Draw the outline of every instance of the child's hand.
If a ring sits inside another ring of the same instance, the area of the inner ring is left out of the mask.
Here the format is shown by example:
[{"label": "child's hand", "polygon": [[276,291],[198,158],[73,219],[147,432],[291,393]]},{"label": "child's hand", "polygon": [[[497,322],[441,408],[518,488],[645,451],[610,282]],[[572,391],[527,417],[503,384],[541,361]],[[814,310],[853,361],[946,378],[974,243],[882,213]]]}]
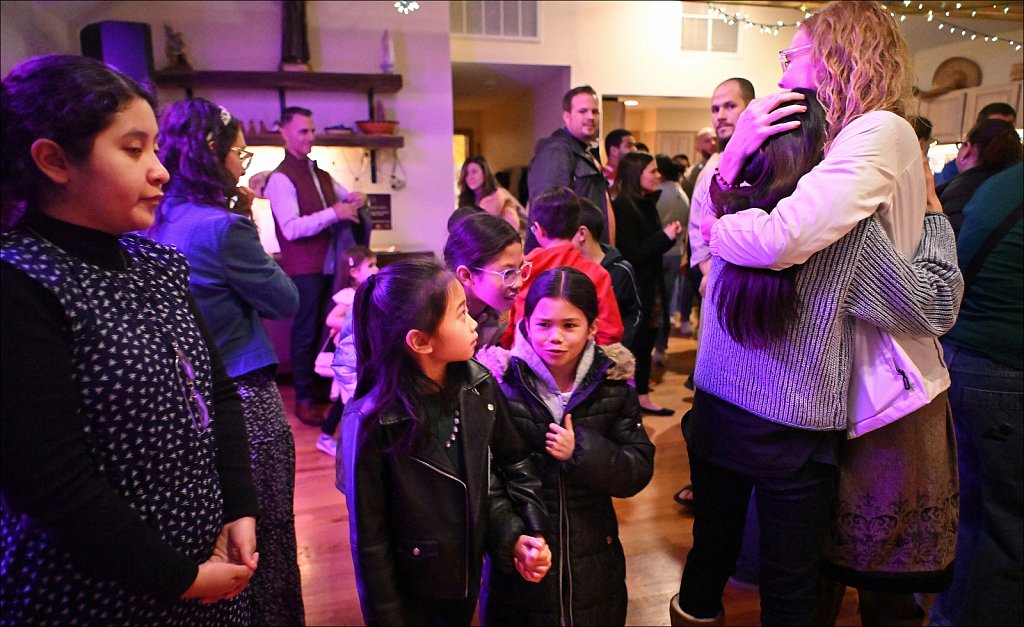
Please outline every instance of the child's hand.
[{"label": "child's hand", "polygon": [[566,461],[571,458],[575,447],[575,438],[571,420],[571,414],[566,414],[562,425],[553,422],[549,424],[549,430],[546,436],[546,452],[559,461]]},{"label": "child's hand", "polygon": [[525,535],[520,535],[513,550],[515,567],[522,577],[527,581],[535,583],[541,581],[551,567],[551,554],[550,549],[543,537],[533,537]]}]

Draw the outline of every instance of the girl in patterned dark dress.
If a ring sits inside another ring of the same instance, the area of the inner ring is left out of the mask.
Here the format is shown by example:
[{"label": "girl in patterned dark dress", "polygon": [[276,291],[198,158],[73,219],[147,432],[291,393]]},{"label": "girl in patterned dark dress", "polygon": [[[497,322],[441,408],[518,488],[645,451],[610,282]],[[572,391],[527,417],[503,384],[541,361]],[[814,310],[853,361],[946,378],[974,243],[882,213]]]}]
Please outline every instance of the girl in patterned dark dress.
[{"label": "girl in patterned dark dress", "polygon": [[156,241],[178,248],[189,262],[191,291],[221,354],[228,374],[235,379],[241,398],[261,516],[256,527],[261,563],[249,586],[253,625],[303,625],[304,617],[294,524],[295,445],[274,375],[278,361],[260,318],[285,319],[298,311],[298,291],[290,278],[264,250],[250,212],[253,191],[237,185],[250,160],[240,122],[225,109],[205,99],[198,98],[170,104],[164,113],[159,132],[160,158],[171,175],[153,227],[146,233]]},{"label": "girl in patterned dark dress", "polygon": [[0,456],[0,624],[220,624],[249,622],[245,588],[258,562],[255,544],[256,501],[239,398],[189,293],[187,261],[174,250],[128,233],[149,227],[168,175],[156,156],[157,125],[151,96],[131,79],[94,59],[53,55],[28,60],[14,69],[2,85],[2,247],[2,382]]}]

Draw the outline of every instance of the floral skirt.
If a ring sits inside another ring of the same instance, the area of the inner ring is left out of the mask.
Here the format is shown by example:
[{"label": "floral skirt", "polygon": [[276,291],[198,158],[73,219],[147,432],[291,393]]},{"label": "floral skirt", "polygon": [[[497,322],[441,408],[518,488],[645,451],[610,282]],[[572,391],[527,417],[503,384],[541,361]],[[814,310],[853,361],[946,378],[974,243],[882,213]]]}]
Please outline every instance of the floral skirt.
[{"label": "floral skirt", "polygon": [[861,589],[891,592],[935,592],[947,588],[951,580],[959,513],[959,492],[955,436],[947,395],[944,391],[926,406],[884,427],[843,443],[839,454],[840,475],[834,520],[826,541],[824,571],[837,580]]}]

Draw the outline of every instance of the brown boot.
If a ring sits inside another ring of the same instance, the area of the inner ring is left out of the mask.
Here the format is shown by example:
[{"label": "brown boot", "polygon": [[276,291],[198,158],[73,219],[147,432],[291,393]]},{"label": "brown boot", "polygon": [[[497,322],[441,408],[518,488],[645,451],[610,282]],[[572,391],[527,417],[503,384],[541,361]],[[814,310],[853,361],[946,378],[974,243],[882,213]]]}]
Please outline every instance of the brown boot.
[{"label": "brown boot", "polygon": [[693,626],[721,626],[725,624],[724,619],[724,610],[719,612],[718,615],[712,618],[702,619],[696,618],[684,612],[679,605],[679,595],[675,594],[670,601],[670,623],[672,627]]},{"label": "brown boot", "polygon": [[317,408],[311,400],[297,400],[295,406],[295,415],[302,423],[311,426],[318,427],[322,426],[325,421],[325,414]]}]

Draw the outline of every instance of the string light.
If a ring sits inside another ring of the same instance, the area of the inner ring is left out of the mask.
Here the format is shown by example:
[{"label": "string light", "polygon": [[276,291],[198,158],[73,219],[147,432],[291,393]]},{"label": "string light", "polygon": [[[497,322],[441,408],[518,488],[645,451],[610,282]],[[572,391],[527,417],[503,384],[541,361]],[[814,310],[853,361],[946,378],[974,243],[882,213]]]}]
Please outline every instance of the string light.
[{"label": "string light", "polygon": [[[741,24],[744,29],[758,28],[759,33],[778,36],[781,28],[797,28],[801,26],[802,21],[788,22],[779,19],[773,23],[753,21],[750,16],[742,13],[731,14],[708,1],[708,14],[715,19],[721,19],[725,24],[732,25]],[[975,41],[980,38],[987,43],[997,43],[1001,41],[999,37],[979,32],[972,29],[939,21],[938,26],[939,31],[947,29],[951,35],[956,35],[958,30],[961,37]],[[906,21],[905,9],[909,9],[912,4],[912,0],[902,0],[898,2],[883,1],[883,5],[896,5],[901,11],[899,18],[900,23]],[[917,2],[916,7],[919,12],[927,11],[926,21],[931,22],[935,21],[935,11],[931,9],[926,9],[923,3]],[[1002,40],[1017,51],[1021,51],[1024,46],[1020,41]],[[804,6],[800,6],[799,10],[804,12],[803,19],[809,19],[813,14]],[[1009,14],[1010,6],[1005,4],[1002,8],[1002,13]],[[955,4],[957,10],[965,10],[961,2]],[[971,10],[970,17],[977,18],[977,10]],[[942,10],[945,16],[950,18],[950,10]],[[1000,6],[993,3],[992,8],[998,11]],[[890,14],[895,20],[896,16],[895,11],[890,10]]]},{"label": "string light", "polygon": [[[734,25],[738,22],[745,28],[750,28],[757,27],[760,33],[778,36],[781,28],[787,28],[791,27],[798,28],[802,22],[798,21],[790,23],[783,20],[778,20],[773,23],[764,23],[751,20],[749,16],[739,12],[735,14],[731,14],[716,6],[709,2],[708,4],[708,12],[711,17],[715,19],[720,19],[725,23],[729,25]],[[805,11],[804,18],[808,18],[813,14]]]}]

